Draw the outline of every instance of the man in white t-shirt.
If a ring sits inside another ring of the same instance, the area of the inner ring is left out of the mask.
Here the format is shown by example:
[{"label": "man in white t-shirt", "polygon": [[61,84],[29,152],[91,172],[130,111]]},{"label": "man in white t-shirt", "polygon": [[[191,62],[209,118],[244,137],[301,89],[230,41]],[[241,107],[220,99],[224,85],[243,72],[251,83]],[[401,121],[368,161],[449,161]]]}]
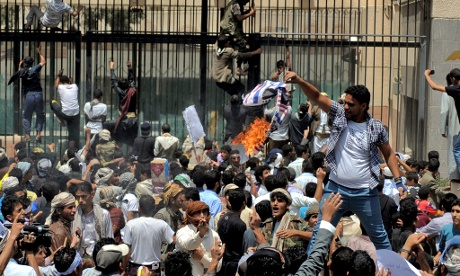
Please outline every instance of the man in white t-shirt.
[{"label": "man in white t-shirt", "polygon": [[[376,249],[391,249],[391,245],[384,227],[382,219],[378,193],[376,188],[379,182],[380,168],[379,149],[385,159],[395,179],[396,186],[401,196],[406,197],[407,191],[402,182],[395,153],[389,143],[388,134],[382,122],[371,117],[368,111],[371,95],[368,89],[362,85],[349,86],[345,91],[346,96],[343,105],[321,94],[316,87],[302,79],[294,72],[290,71],[286,73],[285,81],[298,84],[307,97],[333,118],[333,123],[327,146],[326,161],[331,170],[328,183],[324,186],[323,200],[327,199],[331,193],[340,193],[343,203],[330,222],[333,226],[337,225],[343,213],[348,210],[353,211],[360,219]],[[317,225],[310,243],[309,253],[311,253],[319,226]],[[321,212],[317,220],[321,220]]]},{"label": "man in white t-shirt", "polygon": [[174,232],[171,228],[165,221],[158,219],[152,218],[155,208],[155,201],[151,196],[143,195],[139,200],[139,209],[140,217],[128,221],[125,227],[123,242],[129,246],[132,254],[130,255],[128,275],[136,275],[139,267],[144,265],[150,268],[154,273],[161,273],[160,267],[161,257],[161,249],[162,243],[171,244],[173,241]]},{"label": "man in white t-shirt", "polygon": [[[74,17],[78,16],[79,12],[84,8],[84,6],[78,5],[76,12],[69,5],[65,3],[60,0],[47,0],[46,10],[44,14],[37,5],[32,5],[29,13],[26,18],[26,23],[23,28],[26,30],[30,30],[35,15],[40,21],[40,25],[56,30],[60,30],[56,27],[62,22],[62,15],[65,13],[71,14]],[[41,26],[38,28],[41,29]]]},{"label": "man in white t-shirt", "polygon": [[103,128],[103,124],[106,120],[107,112],[107,105],[102,102],[103,93],[101,89],[97,89],[94,93],[93,99],[91,102],[87,102],[84,106],[84,112],[86,116],[87,122],[85,126],[91,130],[91,135],[98,134]]},{"label": "man in white t-shirt", "polygon": [[63,70],[61,69],[56,79],[55,83],[55,87],[57,88],[61,102],[60,101],[60,105],[56,100],[52,100],[51,104],[51,108],[57,117],[59,122],[62,126],[67,125],[68,130],[68,134],[69,148],[79,148],[80,130],[80,115],[79,98],[78,87],[76,84],[72,83],[69,77],[63,74]]}]

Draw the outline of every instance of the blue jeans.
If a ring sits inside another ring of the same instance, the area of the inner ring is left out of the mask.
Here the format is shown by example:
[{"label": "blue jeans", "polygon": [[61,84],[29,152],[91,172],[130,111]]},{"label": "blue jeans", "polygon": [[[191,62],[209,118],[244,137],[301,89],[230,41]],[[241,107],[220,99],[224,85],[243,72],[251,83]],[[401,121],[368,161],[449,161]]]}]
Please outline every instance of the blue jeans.
[{"label": "blue jeans", "polygon": [[381,209],[377,189],[352,189],[339,185],[332,181],[329,181],[325,187],[324,192],[320,206],[320,212],[318,216],[318,221],[308,248],[308,254],[311,253],[315,239],[320,223],[322,217],[321,210],[324,200],[328,198],[331,193],[340,193],[342,197],[343,203],[332,219],[331,224],[336,226],[340,220],[344,212],[351,210],[358,216],[367,233],[377,250],[380,249],[392,249],[386,232],[383,223],[381,215]]},{"label": "blue jeans", "polygon": [[37,113],[36,114],[36,122],[35,127],[36,131],[42,131],[43,125],[45,121],[43,94],[42,92],[29,92],[25,95],[24,99],[23,122],[24,130],[26,134],[30,134],[31,128],[31,124],[33,112]]},{"label": "blue jeans", "polygon": [[460,173],[460,132],[457,136],[457,137],[453,146],[453,153],[455,161],[457,166],[457,169]]}]

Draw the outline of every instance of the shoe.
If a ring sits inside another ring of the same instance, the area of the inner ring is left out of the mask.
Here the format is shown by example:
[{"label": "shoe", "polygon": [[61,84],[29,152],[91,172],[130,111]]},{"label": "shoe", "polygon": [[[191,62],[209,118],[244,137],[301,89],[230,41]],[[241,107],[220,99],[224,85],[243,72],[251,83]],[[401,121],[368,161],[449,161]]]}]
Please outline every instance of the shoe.
[{"label": "shoe", "polygon": [[53,32],[58,31],[62,31],[62,29],[57,27],[50,28],[50,31]]},{"label": "shoe", "polygon": [[41,143],[42,141],[41,136],[36,136],[36,141],[37,143]]},{"label": "shoe", "polygon": [[249,63],[247,62],[243,62],[241,66],[241,69],[244,71],[248,71],[249,67]]},{"label": "shoe", "polygon": [[28,31],[31,30],[31,25],[26,23],[26,25],[25,23],[23,29]]}]

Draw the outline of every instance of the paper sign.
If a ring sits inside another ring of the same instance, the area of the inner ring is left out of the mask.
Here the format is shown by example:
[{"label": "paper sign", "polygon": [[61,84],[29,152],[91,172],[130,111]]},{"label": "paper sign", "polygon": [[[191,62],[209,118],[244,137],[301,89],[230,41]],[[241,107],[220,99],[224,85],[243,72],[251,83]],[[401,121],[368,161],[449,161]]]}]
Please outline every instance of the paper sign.
[{"label": "paper sign", "polygon": [[389,269],[392,275],[417,276],[421,276],[420,272],[411,264],[404,259],[400,255],[393,251],[385,249],[377,250],[377,259],[379,270],[382,266],[386,269]]},{"label": "paper sign", "polygon": [[183,115],[190,138],[190,139],[194,144],[195,148],[197,143],[200,138],[206,136],[202,125],[194,105],[188,107],[183,111]]}]

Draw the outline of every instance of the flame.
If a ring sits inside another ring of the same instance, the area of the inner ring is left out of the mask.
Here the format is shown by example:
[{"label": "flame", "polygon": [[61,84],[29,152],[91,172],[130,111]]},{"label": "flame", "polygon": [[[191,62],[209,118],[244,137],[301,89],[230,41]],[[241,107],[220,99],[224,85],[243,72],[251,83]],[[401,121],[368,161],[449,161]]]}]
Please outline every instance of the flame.
[{"label": "flame", "polygon": [[242,132],[240,133],[233,139],[232,144],[243,144],[245,148],[248,155],[256,154],[262,146],[267,137],[267,132],[270,128],[270,122],[268,122],[263,118],[256,118],[253,123]]}]

